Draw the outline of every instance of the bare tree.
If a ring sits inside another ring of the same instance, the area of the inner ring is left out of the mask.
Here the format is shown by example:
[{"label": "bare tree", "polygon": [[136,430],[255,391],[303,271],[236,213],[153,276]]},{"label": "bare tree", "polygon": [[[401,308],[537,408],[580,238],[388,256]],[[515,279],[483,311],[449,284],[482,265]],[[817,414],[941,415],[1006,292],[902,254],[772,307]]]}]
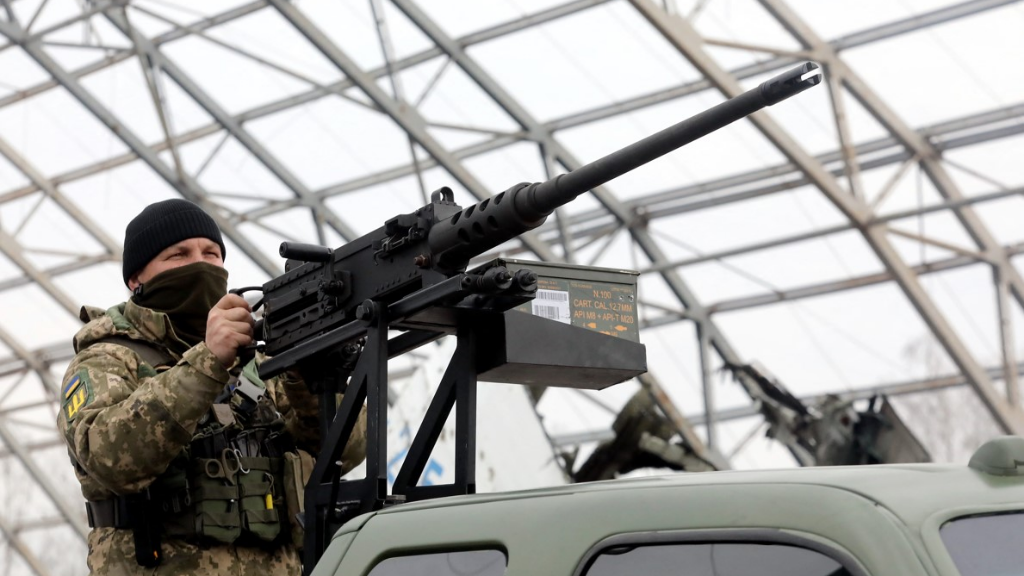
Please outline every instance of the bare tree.
[{"label": "bare tree", "polygon": [[[974,391],[968,385],[893,398],[889,399],[898,407],[907,425],[927,448],[936,462],[960,463],[965,464],[976,449],[987,440],[1002,434]],[[933,337],[928,335],[910,343],[903,349],[903,357],[912,364],[923,367],[925,376],[929,378],[955,373],[955,369]]]}]

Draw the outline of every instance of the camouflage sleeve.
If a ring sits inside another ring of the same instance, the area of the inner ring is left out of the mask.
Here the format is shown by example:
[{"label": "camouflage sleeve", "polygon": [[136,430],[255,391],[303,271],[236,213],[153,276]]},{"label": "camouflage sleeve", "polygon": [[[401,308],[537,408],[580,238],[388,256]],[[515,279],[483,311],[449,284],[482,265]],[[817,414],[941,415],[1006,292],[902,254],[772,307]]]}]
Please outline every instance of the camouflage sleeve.
[{"label": "camouflage sleeve", "polygon": [[[321,442],[319,430],[319,399],[310,392],[300,374],[294,371],[289,371],[275,378],[275,388],[283,390],[285,394],[277,394],[275,401],[286,423],[287,429],[293,436],[298,447],[315,455],[319,453]],[[365,459],[365,441],[366,410],[364,405],[361,410],[356,424],[342,455],[343,469],[350,469]],[[339,406],[344,395],[338,395]]]},{"label": "camouflage sleeve", "polygon": [[357,422],[345,447],[342,456],[342,472],[345,473],[355,467],[366,458],[366,409],[365,405],[361,407]]},{"label": "camouflage sleeve", "polygon": [[296,442],[297,447],[313,454],[318,453],[320,445],[319,414],[319,398],[311,393],[301,376],[297,372],[289,371],[273,379],[273,388],[278,391],[274,400],[285,422],[286,428]]},{"label": "camouflage sleeve", "polygon": [[140,375],[140,360],[134,352],[117,344],[100,343],[84,349],[74,358],[64,377],[62,409],[58,422],[74,458],[90,477],[114,493],[125,494],[137,492],[149,485],[189,443],[200,419],[228,380],[229,374],[203,343],[191,348],[176,365],[157,375],[146,365]]}]

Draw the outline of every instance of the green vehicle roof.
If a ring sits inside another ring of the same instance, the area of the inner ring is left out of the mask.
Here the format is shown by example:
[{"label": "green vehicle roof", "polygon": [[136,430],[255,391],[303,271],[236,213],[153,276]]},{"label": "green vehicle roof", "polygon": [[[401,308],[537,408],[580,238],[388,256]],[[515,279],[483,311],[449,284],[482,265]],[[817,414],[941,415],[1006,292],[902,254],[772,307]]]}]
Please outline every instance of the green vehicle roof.
[{"label": "green vehicle roof", "polygon": [[853,559],[874,576],[894,575],[958,574],[938,532],[945,522],[963,516],[1024,509],[1024,476],[1016,476],[1017,454],[1003,455],[1010,464],[1005,476],[991,459],[989,472],[982,466],[923,464],[687,473],[587,483],[523,491],[452,497],[398,505],[355,519],[340,530],[328,563],[342,561],[339,573],[356,575],[387,556],[492,547],[507,552],[509,576],[532,574],[573,574],[588,553],[624,538],[728,541],[744,539],[812,543]]},{"label": "green vehicle roof", "polygon": [[715,486],[814,485],[848,491],[883,505],[906,523],[918,523],[938,510],[971,505],[996,505],[1009,501],[1024,502],[1024,477],[1003,477],[986,474],[962,465],[917,464],[911,465],[844,466],[746,471],[731,471],[673,474],[585,483],[539,489],[455,497],[406,504],[385,510],[378,514],[401,513],[412,510],[547,497],[563,497],[585,493],[611,499],[628,497],[627,493],[636,490],[648,489],[669,490],[683,498],[688,487]]}]

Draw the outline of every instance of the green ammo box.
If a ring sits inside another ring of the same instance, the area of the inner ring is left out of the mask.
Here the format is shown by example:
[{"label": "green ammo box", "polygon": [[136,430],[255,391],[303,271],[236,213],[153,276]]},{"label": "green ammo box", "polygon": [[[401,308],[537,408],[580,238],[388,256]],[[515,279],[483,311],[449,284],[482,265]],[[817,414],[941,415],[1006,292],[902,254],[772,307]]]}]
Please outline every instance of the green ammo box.
[{"label": "green ammo box", "polygon": [[584,328],[639,343],[639,330],[637,308],[637,281],[639,272],[633,271],[507,259],[504,264],[511,271],[527,268],[538,274],[538,291],[534,300],[514,309]]},{"label": "green ammo box", "polygon": [[538,290],[534,299],[506,312],[486,330],[480,332],[478,369],[480,380],[486,381],[599,390],[642,374],[647,370],[645,346],[639,342],[636,290],[638,272],[506,259],[495,262],[513,272],[525,268],[538,274]]}]

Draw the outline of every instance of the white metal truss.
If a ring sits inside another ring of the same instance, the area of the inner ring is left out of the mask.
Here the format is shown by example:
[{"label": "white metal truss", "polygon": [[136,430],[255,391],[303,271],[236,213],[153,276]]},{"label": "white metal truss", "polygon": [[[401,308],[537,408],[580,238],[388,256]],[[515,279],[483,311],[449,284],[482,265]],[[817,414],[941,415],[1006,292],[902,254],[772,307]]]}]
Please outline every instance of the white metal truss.
[{"label": "white metal truss", "polygon": [[[20,225],[0,220],[0,253],[20,274],[0,280],[0,296],[35,286],[61,313],[77,320],[81,303],[63,280],[122,259],[121,235],[76,202],[70,188],[92,177],[137,163],[183,197],[203,205],[255,269],[270,277],[281,272],[279,258],[262,248],[251,230],[291,239],[273,220],[296,209],[308,215],[320,243],[357,238],[361,216],[331,208],[336,200],[414,176],[425,198],[425,173],[439,171],[480,200],[502,191],[486,185],[470,168],[473,160],[526,143],[533,146],[546,176],[583,165],[561,134],[702,94],[737,96],[746,81],[786,69],[804,58],[819,62],[825,70],[837,143],[836,149],[808,152],[788,128],[763,111],[749,121],[781,155],[782,163],[644,194],[624,195],[612,185],[593,189],[591,209],[559,212],[545,225],[500,250],[508,256],[523,252],[544,260],[579,262],[582,251],[599,247],[593,261],[618,240],[643,256],[640,281],[657,280],[675,301],[651,305],[642,325],[645,330],[692,321],[702,381],[700,406],[676,406],[671,399],[674,382],[648,375],[641,379],[688,445],[701,457],[722,467],[730,466],[717,431],[722,422],[763,414],[765,401],[754,382],[739,381],[753,402],[747,407],[721,409],[716,405],[715,370],[723,364],[741,365],[749,357],[725,336],[716,315],[888,283],[897,287],[955,367],[957,373],[838,392],[850,398],[923,393],[967,384],[976,392],[998,426],[1009,433],[1024,434],[1018,382],[1020,370],[1012,319],[1024,304],[1024,279],[1012,262],[1024,245],[1000,242],[978,214],[978,207],[1023,195],[1022,181],[1003,183],[991,179],[989,191],[968,194],[956,183],[947,154],[1024,135],[1024,99],[919,127],[902,118],[848,62],[844,53],[1012,6],[1020,0],[967,0],[830,39],[818,32],[785,0],[757,0],[757,4],[792,38],[797,50],[707,38],[672,0],[572,0],[458,36],[447,31],[420,0],[365,0],[372,10],[385,64],[369,69],[330,36],[331,23],[313,19],[300,1],[276,0],[241,2],[217,14],[172,17],[151,1],[87,0],[78,3],[80,12],[41,24],[48,1],[3,0],[0,5],[0,54],[17,51],[45,73],[45,80],[0,93],[0,111],[55,92],[69,95],[123,146],[101,159],[55,173],[46,171],[0,131],[0,158],[24,177],[14,185],[0,181],[0,207],[32,198],[35,203]],[[540,118],[475,55],[474,48],[621,4],[647,24],[647,34],[667,43],[701,75],[698,79],[552,118]],[[0,531],[7,555],[35,575],[51,573],[31,544],[41,532],[59,527],[83,540],[88,530],[78,502],[66,498],[41,465],[38,454],[63,446],[54,429],[25,441],[18,434],[27,425],[42,429],[53,422],[37,422],[40,411],[53,416],[59,407],[59,373],[72,355],[69,341],[28,347],[16,326],[0,326],[0,342],[10,353],[0,360],[0,376],[12,389],[0,391],[0,463],[15,463],[50,502],[53,515],[26,519],[0,511]],[[316,187],[253,130],[258,121],[326,99],[334,96],[379,114],[408,136],[407,162]],[[881,264],[881,271],[748,295],[702,301],[687,280],[694,267],[852,232],[859,234]],[[810,186],[819,191],[846,221],[707,253],[682,255],[654,232],[654,225],[669,218],[719,208]],[[173,53],[173,46],[197,38],[303,85],[289,95],[238,111],[219,101]],[[921,277],[980,264],[989,268],[997,313],[1000,363],[977,358],[951,323],[948,314],[922,286]],[[262,15],[275,15],[334,69],[327,81],[259,54],[217,32]],[[458,69],[516,128],[499,130],[437,123],[420,105],[449,67]],[[227,142],[236,143],[287,196],[267,197],[247,207],[228,207],[218,191],[202,184],[202,173]],[[125,62],[141,70],[161,135],[148,141],[88,87],[89,79]],[[100,251],[71,248],[59,254],[35,247],[21,228],[45,201],[75,223]],[[933,186],[941,201],[896,211],[879,208],[899,180],[915,169]],[[950,214],[972,242],[967,246],[907,230],[896,223],[935,214]],[[400,14],[430,45],[395,56],[386,16]],[[444,62],[422,95],[414,100],[401,90],[401,74],[438,60]],[[211,121],[178,131],[168,100],[171,86]],[[885,132],[867,141],[854,138],[848,106],[855,101]],[[946,255],[924,262],[908,262],[895,247],[897,239],[934,247]],[[120,35],[119,42],[87,36],[77,44],[55,34],[101,24]],[[104,57],[76,68],[61,64],[56,49],[102,50]],[[181,151],[210,137],[219,142],[198,169],[187,167]],[[863,175],[882,168],[897,169],[874,201],[869,201]],[[721,63],[713,48],[758,51],[755,62],[732,68]],[[485,134],[470,145],[449,145],[436,135],[438,127]],[[19,386],[40,386],[43,400],[5,406],[8,395]],[[555,437],[558,445],[577,445],[607,438],[607,429]],[[794,445],[786,445],[800,464],[812,461]],[[146,33],[140,21],[160,23],[162,33]],[[39,264],[39,255],[63,256],[59,264]]]}]

